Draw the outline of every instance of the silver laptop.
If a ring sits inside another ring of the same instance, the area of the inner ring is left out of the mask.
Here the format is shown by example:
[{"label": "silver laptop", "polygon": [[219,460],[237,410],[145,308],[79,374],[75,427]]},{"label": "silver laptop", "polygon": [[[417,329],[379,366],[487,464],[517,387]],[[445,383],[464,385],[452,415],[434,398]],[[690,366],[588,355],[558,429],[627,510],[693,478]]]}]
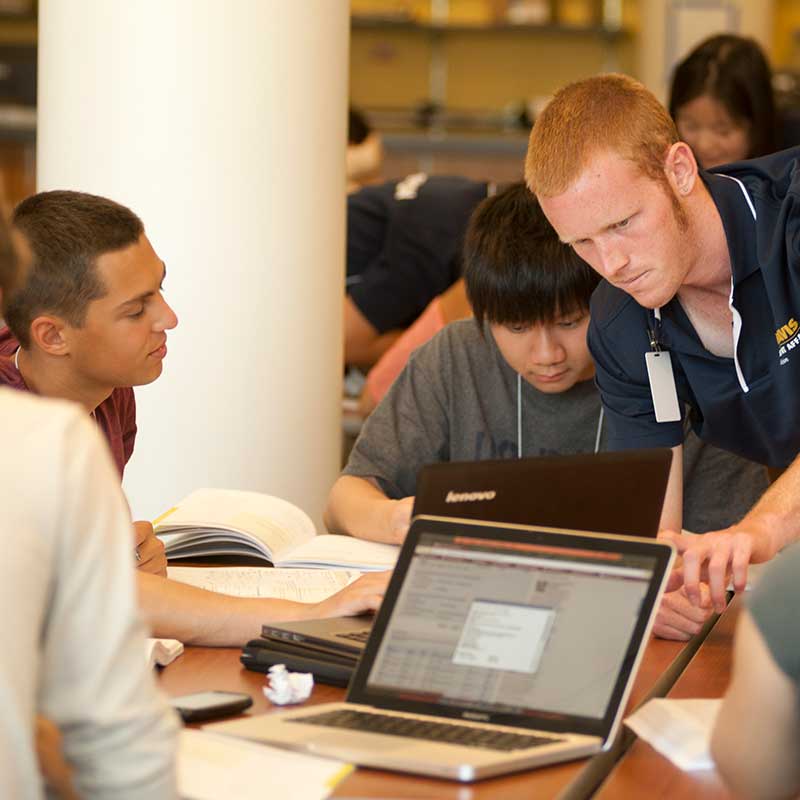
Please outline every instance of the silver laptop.
[{"label": "silver laptop", "polygon": [[349,761],[361,765],[467,781],[585,756],[607,748],[615,736],[674,556],[671,546],[659,541],[570,531],[422,516],[413,521],[365,651],[349,687],[346,701],[251,717],[209,726],[214,731]]}]

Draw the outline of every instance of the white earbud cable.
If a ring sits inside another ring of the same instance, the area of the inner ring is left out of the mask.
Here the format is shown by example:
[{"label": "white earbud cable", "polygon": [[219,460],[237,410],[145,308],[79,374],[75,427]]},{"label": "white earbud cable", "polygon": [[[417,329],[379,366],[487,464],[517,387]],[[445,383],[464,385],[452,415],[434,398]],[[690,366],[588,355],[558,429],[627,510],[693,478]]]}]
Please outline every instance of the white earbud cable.
[{"label": "white earbud cable", "polygon": [[603,425],[604,415],[604,409],[601,403],[601,405],[597,427],[595,444],[594,451],[595,455],[599,452]]},{"label": "white earbud cable", "polygon": [[518,372],[517,377],[517,422],[518,458],[522,458],[522,414],[521,391],[521,376]]}]

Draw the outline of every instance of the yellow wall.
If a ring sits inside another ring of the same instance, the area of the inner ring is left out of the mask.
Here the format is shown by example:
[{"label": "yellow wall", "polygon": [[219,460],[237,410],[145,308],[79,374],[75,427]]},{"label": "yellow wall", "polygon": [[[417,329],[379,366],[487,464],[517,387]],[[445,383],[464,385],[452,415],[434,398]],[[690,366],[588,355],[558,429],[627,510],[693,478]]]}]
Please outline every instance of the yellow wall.
[{"label": "yellow wall", "polygon": [[[594,30],[561,31],[556,29],[480,29],[479,24],[490,24],[504,0],[450,0],[450,21],[454,24],[476,24],[475,30],[445,30],[354,27],[352,31],[350,85],[352,103],[366,107],[410,107],[429,97],[429,70],[432,48],[440,47],[447,64],[446,102],[449,109],[499,109],[535,96],[547,95],[566,82],[609,69],[635,73],[635,31],[638,9],[636,0],[625,0],[623,20],[627,35],[613,36]],[[350,0],[353,13],[405,13],[411,18],[424,22],[430,15],[430,5],[424,0]],[[589,0],[561,0],[559,7],[562,21],[575,26],[591,24],[592,4]]]},{"label": "yellow wall", "polygon": [[368,107],[410,107],[428,96],[428,69],[430,50],[430,40],[420,31],[380,31],[370,30],[352,30],[350,48],[350,97],[354,105]]},{"label": "yellow wall", "polygon": [[800,71],[800,40],[798,36],[800,29],[800,0],[775,0],[774,11],[774,42],[771,55],[771,60],[773,67],[790,69]]},{"label": "yellow wall", "polygon": [[447,95],[448,107],[453,109],[498,108],[536,96],[546,96],[565,83],[591,75],[610,67],[630,72],[632,65],[632,39],[608,45],[601,38],[588,34],[502,32],[483,34],[453,34],[447,37],[445,49],[448,66],[448,82]]},{"label": "yellow wall", "polygon": [[[521,32],[449,32],[441,34],[449,66],[447,101],[452,108],[499,108],[527,97],[547,94],[563,83],[613,66],[640,77],[636,58],[640,8],[640,0],[623,0],[623,25],[632,34],[610,43],[601,36],[589,33]],[[408,107],[428,97],[428,68],[433,34],[427,30],[357,29],[353,31],[351,43],[351,96],[356,105]],[[800,0],[774,0],[774,23],[769,56],[774,68],[800,71]],[[424,21],[430,18],[430,0],[350,0],[353,13],[404,13],[411,18]],[[487,24],[503,8],[506,0],[449,0],[451,21],[462,23]],[[573,24],[587,24],[591,15],[592,0],[558,0],[562,19]]]}]

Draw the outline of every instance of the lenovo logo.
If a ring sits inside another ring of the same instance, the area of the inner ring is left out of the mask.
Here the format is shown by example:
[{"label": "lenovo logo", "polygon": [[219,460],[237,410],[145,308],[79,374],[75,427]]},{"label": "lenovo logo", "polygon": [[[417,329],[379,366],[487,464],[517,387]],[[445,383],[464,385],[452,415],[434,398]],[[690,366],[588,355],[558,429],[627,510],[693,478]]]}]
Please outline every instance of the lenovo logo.
[{"label": "lenovo logo", "polygon": [[452,491],[449,491],[445,499],[445,503],[475,502],[484,501],[489,501],[495,499],[496,495],[496,490],[488,490],[486,491],[464,492],[460,493]]}]

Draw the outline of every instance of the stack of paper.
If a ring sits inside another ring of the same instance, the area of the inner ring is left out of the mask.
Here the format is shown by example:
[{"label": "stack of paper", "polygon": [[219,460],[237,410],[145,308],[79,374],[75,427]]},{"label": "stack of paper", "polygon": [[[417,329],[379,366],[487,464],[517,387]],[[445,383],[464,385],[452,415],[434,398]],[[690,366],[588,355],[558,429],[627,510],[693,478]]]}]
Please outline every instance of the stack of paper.
[{"label": "stack of paper", "polygon": [[321,800],[328,797],[337,784],[354,768],[343,762],[296,753],[204,731],[184,729],[181,734],[178,758],[178,789],[180,797],[195,800],[263,800],[267,798],[291,798],[295,800]]},{"label": "stack of paper", "polygon": [[688,771],[713,768],[714,764],[710,751],[710,741],[711,733],[721,701],[717,699],[652,699],[624,721],[638,736],[647,742],[681,769]]},{"label": "stack of paper", "polygon": [[215,592],[242,597],[268,597],[310,603],[321,602],[337,592],[359,577],[361,573],[353,570],[291,569],[260,567],[181,567],[169,566],[168,578]]}]

